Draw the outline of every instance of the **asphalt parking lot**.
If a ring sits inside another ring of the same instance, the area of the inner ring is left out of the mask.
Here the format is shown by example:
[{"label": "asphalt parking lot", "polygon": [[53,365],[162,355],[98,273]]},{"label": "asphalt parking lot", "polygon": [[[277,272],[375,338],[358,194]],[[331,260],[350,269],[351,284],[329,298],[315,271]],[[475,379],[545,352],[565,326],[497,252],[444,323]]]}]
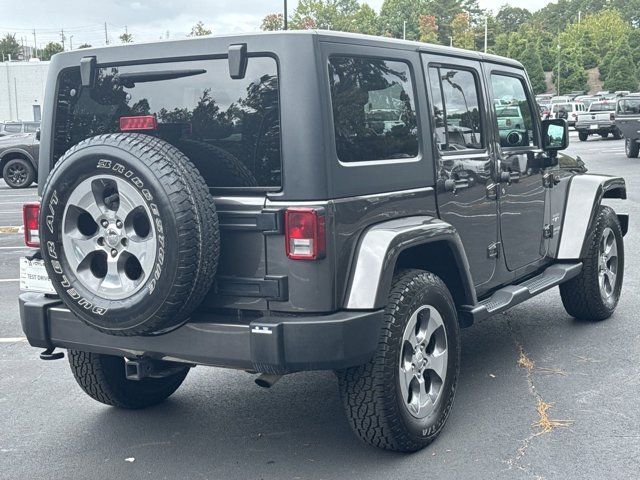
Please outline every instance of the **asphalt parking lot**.
[{"label": "asphalt parking lot", "polygon": [[[410,456],[384,452],[362,445],[349,429],[338,398],[336,378],[329,372],[297,374],[286,377],[270,390],[258,389],[247,373],[205,368],[195,368],[179,391],[164,404],[144,411],[122,411],[96,403],[83,393],[73,379],[66,361],[42,362],[22,338],[18,309],[18,258],[24,251],[20,233],[0,233],[0,419],[0,479],[132,478],[291,479],[546,478],[637,478],[640,467],[640,382],[638,372],[640,357],[640,312],[636,306],[640,289],[640,232],[636,223],[640,215],[640,160],[626,159],[623,141],[593,139],[581,144],[573,134],[569,154],[581,156],[592,172],[621,175],[627,179],[629,199],[612,206],[631,215],[630,231],[626,238],[626,274],[621,302],[613,319],[597,324],[578,323],[564,312],[557,288],[503,314],[463,331],[462,369],[455,405],[445,431],[430,448]],[[36,190],[11,190],[0,181],[0,227],[21,225],[21,203],[36,198]],[[540,420],[538,403],[551,404],[547,415],[561,424],[545,434],[532,425]]]}]

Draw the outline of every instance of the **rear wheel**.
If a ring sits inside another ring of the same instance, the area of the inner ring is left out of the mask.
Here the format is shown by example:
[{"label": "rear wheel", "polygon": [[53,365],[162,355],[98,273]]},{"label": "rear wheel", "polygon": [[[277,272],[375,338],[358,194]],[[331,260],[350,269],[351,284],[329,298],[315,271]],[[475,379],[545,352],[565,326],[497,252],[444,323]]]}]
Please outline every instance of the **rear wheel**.
[{"label": "rear wheel", "polygon": [[622,138],[622,134],[617,128],[615,129],[614,129],[612,133],[613,133],[613,137],[615,140],[619,140]]},{"label": "rear wheel", "polygon": [[452,406],[459,373],[460,355],[459,325],[452,297],[442,280],[428,272],[417,270],[405,270],[397,273],[394,279],[380,335],[378,351],[369,363],[338,372],[341,395],[346,413],[353,430],[364,442],[384,449],[407,452],[419,450],[433,441],[443,428]]},{"label": "rear wheel", "polygon": [[170,376],[159,378],[146,378],[136,381],[127,379],[125,373],[125,360],[121,357],[71,350],[68,350],[68,356],[72,372],[78,384],[91,398],[104,404],[127,409],[139,409],[148,407],[162,402],[177,390],[184,380],[190,368],[179,369]]},{"label": "rear wheel", "polygon": [[600,136],[604,139],[608,138],[609,134],[608,132],[602,132],[604,133],[600,133]]},{"label": "rear wheel", "polygon": [[600,321],[609,318],[613,313],[618,303],[623,282],[624,266],[624,246],[621,226],[614,211],[608,207],[601,207],[594,230],[591,234],[590,242],[580,275],[560,285],[561,298],[565,308],[570,315],[578,319],[588,321]]},{"label": "rear wheel", "polygon": [[640,144],[626,137],[625,142],[625,152],[627,157],[630,158],[637,158],[640,154]]},{"label": "rear wheel", "polygon": [[32,185],[35,179],[35,169],[31,163],[27,160],[22,158],[15,158],[8,161],[3,168],[3,177],[8,186],[15,189],[26,188]]},{"label": "rear wheel", "polygon": [[578,137],[579,135],[579,140],[583,142],[587,141],[589,136],[587,132],[579,132]]}]

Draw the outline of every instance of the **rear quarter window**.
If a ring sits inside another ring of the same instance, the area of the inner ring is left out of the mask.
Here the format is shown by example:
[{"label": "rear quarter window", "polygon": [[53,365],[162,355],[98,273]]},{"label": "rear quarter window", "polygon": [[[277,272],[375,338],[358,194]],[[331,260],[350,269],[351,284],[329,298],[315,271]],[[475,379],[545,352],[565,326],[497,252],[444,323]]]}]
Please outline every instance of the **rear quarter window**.
[{"label": "rear quarter window", "polygon": [[332,56],[329,61],[329,78],[337,156],[341,162],[357,162],[381,160],[399,160],[417,157],[419,148],[414,93],[410,67],[404,62],[377,58],[342,56]]},{"label": "rear quarter window", "polygon": [[58,94],[54,148],[55,160],[73,145],[92,136],[119,131],[119,118],[126,116],[154,115],[158,122],[158,130],[151,133],[172,143],[194,162],[211,188],[240,188],[281,189],[281,175],[279,83],[276,59],[269,57],[250,57],[248,61],[247,72],[243,79],[230,78],[227,58],[155,64],[144,64],[99,68],[95,88],[81,88],[79,69],[72,69],[63,73]]}]

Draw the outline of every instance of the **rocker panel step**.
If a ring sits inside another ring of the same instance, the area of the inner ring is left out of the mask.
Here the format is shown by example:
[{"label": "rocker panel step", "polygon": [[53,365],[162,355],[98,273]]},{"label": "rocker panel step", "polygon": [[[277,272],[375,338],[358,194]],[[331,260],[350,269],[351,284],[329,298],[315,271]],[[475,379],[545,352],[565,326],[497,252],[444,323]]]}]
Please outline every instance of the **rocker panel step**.
[{"label": "rocker panel step", "polygon": [[461,306],[458,312],[462,326],[468,326],[477,321],[483,320],[492,315],[500,313],[576,276],[582,271],[582,263],[559,263],[549,267],[539,275],[531,278],[517,285],[510,285],[497,290],[489,297],[481,301],[476,306]]}]

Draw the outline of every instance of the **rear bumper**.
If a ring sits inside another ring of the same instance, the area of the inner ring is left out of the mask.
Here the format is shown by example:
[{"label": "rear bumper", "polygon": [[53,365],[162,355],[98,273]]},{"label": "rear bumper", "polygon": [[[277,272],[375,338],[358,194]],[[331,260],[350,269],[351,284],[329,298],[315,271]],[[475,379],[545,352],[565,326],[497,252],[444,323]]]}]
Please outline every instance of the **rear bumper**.
[{"label": "rear bumper", "polygon": [[[596,122],[592,123],[575,123],[575,130],[589,133],[608,132],[612,132],[617,129],[616,125],[611,123],[601,124]],[[591,129],[591,125],[596,125],[599,127],[596,129]]]},{"label": "rear bumper", "polygon": [[365,363],[371,359],[377,348],[379,331],[382,323],[383,311],[341,311],[329,315],[307,316],[270,316],[257,319],[249,323],[239,323],[235,318],[199,313],[194,315],[192,321],[169,333],[156,336],[119,337],[102,333],[88,326],[74,315],[56,298],[49,298],[42,294],[22,293],[19,298],[22,328],[30,344],[35,347],[46,348],[59,347],[134,358],[149,358],[248,370],[267,373],[285,373],[307,370],[329,370],[345,368]]}]

